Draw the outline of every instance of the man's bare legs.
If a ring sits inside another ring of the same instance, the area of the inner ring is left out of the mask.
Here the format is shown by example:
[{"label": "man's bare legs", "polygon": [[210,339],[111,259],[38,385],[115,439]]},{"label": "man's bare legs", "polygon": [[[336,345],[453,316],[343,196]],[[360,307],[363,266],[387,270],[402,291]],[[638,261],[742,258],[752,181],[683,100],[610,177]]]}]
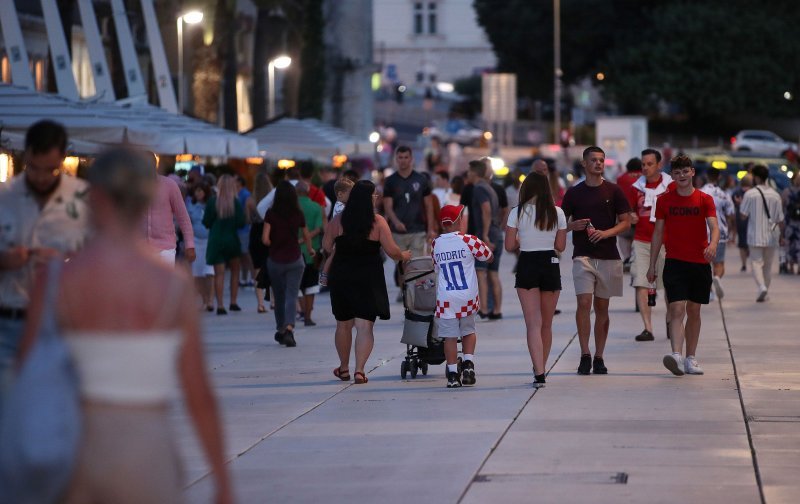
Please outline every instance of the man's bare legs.
[{"label": "man's bare legs", "polygon": [[636,300],[643,323],[646,331],[653,333],[652,320],[651,315],[652,311],[650,306],[648,304],[648,289],[643,287],[636,287]]},{"label": "man's bare legs", "polygon": [[701,318],[700,313],[701,305],[690,301],[686,302],[686,314],[687,318],[684,332],[686,341],[686,356],[696,356],[696,351],[698,346],[701,326]]},{"label": "man's bare legs", "polygon": [[595,322],[594,326],[595,346],[595,358],[602,358],[608,335],[610,322],[608,313],[609,303],[609,299],[600,298],[595,295],[594,300]]},{"label": "man's bare legs", "polygon": [[581,355],[591,354],[589,347],[589,340],[591,333],[591,320],[590,316],[593,294],[577,294],[576,324],[578,333]]},{"label": "man's bare legs", "polygon": [[488,276],[489,284],[492,290],[493,298],[493,308],[492,313],[497,314],[501,314],[502,312],[501,305],[502,307],[502,285],[497,271],[489,271]]}]

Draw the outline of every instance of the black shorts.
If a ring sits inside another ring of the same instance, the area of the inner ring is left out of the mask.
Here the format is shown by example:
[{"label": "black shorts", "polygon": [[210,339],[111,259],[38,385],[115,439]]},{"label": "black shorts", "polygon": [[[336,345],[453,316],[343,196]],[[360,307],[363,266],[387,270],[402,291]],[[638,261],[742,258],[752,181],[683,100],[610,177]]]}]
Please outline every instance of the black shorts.
[{"label": "black shorts", "polygon": [[525,251],[521,252],[518,260],[515,284],[515,288],[524,289],[529,289],[538,288],[542,291],[560,291],[562,288],[561,284],[560,265],[558,261],[558,256],[554,250],[547,251]]},{"label": "black shorts", "polygon": [[301,280],[300,289],[304,294],[309,295],[319,293],[319,272],[317,268],[315,268],[313,264],[306,263]]},{"label": "black shorts", "polygon": [[666,258],[663,273],[663,282],[668,302],[689,301],[700,304],[708,304],[712,282],[712,272],[711,265],[707,263],[704,264]]}]

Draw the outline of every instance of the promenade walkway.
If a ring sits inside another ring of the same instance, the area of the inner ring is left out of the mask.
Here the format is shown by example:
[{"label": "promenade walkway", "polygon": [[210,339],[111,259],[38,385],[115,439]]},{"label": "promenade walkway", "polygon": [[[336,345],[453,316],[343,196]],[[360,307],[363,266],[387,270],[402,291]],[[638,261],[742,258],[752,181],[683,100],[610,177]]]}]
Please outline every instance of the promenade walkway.
[{"label": "promenade walkway", "polygon": [[[632,337],[642,330],[639,315],[633,311],[633,288],[625,288],[625,297],[612,299],[610,336],[606,352],[607,376],[576,376],[579,355],[574,322],[575,301],[568,258],[562,265],[563,285],[547,387],[534,392],[520,308],[515,294],[508,255],[503,258],[504,320],[478,324],[477,387],[452,390],[444,388],[444,366],[432,366],[428,377],[400,380],[402,307],[394,303],[391,321],[376,323],[376,343],[367,385],[357,386],[335,380],[330,371],[338,364],[333,344],[334,323],[326,294],[318,297],[315,328],[297,330],[298,348],[282,348],[273,341],[273,314],[256,314],[252,291],[243,292],[244,313],[206,319],[208,361],[224,415],[229,461],[239,502],[364,503],[450,502],[659,503],[792,503],[800,501],[800,344],[800,277],[775,277],[769,303],[757,304],[751,275],[739,273],[731,250],[725,301],[705,306],[698,358],[706,376],[673,377],[660,363],[669,348],[663,329],[664,305],[655,307],[656,342],[636,343]],[[213,485],[184,413],[175,410],[176,434],[185,454],[189,503],[211,502]]]}]

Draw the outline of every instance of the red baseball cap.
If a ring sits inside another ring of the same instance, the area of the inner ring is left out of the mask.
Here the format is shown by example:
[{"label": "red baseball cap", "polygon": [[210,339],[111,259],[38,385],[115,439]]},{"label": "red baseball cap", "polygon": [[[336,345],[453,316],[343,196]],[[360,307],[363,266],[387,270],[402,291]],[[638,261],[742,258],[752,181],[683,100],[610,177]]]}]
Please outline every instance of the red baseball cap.
[{"label": "red baseball cap", "polygon": [[458,219],[461,215],[464,209],[464,205],[446,205],[440,209],[440,221],[442,225],[453,225]]}]

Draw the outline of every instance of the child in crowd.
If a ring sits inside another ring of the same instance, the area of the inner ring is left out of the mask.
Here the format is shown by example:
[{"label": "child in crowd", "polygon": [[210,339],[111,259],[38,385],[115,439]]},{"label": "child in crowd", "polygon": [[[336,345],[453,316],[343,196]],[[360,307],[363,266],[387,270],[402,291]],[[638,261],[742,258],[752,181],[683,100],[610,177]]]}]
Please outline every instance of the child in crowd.
[{"label": "child in crowd", "polygon": [[[438,278],[435,318],[439,337],[444,339],[444,346],[447,363],[447,389],[476,384],[474,365],[474,353],[476,345],[475,314],[479,309],[478,284],[475,269],[475,260],[492,262],[494,258],[492,252],[484,242],[472,235],[464,234],[466,227],[466,220],[462,218],[464,205],[446,205],[441,209],[440,218],[444,233],[434,240],[432,246],[432,255]],[[462,337],[463,359],[463,371],[459,376],[457,360],[457,340]]]},{"label": "child in crowd", "polygon": [[[348,200],[351,191],[355,184],[354,181],[347,177],[341,176],[336,182],[334,186],[334,190],[337,200],[334,206],[331,220],[338,215],[342,213]],[[319,286],[327,286],[328,274],[335,250],[335,248],[327,258],[326,258],[321,272],[319,276]]]}]

